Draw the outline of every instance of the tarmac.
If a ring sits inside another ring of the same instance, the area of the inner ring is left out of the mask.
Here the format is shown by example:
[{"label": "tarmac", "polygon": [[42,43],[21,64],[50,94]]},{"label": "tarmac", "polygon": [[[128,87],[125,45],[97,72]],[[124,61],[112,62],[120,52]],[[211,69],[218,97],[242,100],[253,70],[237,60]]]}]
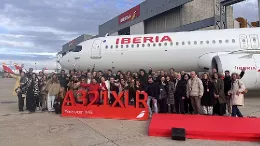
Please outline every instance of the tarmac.
[{"label": "tarmac", "polygon": [[[177,145],[188,146],[244,146],[259,146],[260,142],[255,142],[223,141],[200,140],[188,139],[183,142],[170,140],[172,138],[154,137],[148,137],[148,131],[149,121],[111,120],[113,119],[91,119],[65,118],[53,113],[38,113],[28,114],[25,112],[18,112],[18,108],[17,97],[12,95],[12,91],[15,81],[14,79],[2,79],[1,77],[0,82],[0,138],[1,146],[17,146],[15,145],[24,146],[173,146]],[[260,116],[260,92],[248,94],[245,100],[245,106],[240,108],[244,115],[256,116]]]}]

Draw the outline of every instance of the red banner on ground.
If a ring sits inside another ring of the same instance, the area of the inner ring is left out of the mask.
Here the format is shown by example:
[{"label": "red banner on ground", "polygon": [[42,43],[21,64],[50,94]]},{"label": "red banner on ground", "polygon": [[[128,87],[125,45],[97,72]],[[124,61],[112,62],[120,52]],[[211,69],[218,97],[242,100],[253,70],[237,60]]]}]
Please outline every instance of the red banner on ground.
[{"label": "red banner on ground", "polygon": [[[136,101],[135,106],[131,105],[129,105],[129,96],[128,91],[122,92],[118,95],[113,90],[111,93],[115,99],[114,103],[109,104],[108,93],[109,92],[101,92],[101,94],[103,98],[103,103],[101,104],[97,104],[96,102],[100,97],[99,92],[95,91],[86,92],[85,90],[81,90],[76,93],[81,95],[82,96],[77,99],[81,99],[81,103],[76,103],[73,91],[68,91],[64,99],[62,107],[62,116],[67,117],[93,118],[104,118],[117,119],[140,120],[148,120],[148,107],[146,102],[148,98],[148,96],[146,92],[136,92]],[[94,99],[90,102],[88,104],[87,95],[91,95],[90,94],[94,95]],[[140,95],[144,95],[142,99],[141,100]],[[141,108],[140,105],[144,105]]]}]

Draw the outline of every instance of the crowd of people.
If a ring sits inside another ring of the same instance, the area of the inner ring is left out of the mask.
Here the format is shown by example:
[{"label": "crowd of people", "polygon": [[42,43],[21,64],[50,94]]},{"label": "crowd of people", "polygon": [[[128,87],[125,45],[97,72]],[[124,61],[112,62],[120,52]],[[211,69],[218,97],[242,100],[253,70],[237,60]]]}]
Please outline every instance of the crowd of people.
[{"label": "crowd of people", "polygon": [[[87,72],[72,70],[67,75],[63,69],[59,74],[52,74],[46,75],[40,71],[38,75],[34,73],[31,67],[27,73],[26,73],[21,70],[19,75],[10,75],[11,77],[16,78],[16,82],[14,92],[13,94],[18,96],[19,104],[18,102],[19,111],[24,111],[24,99],[26,99],[26,108],[29,112],[42,111],[54,112],[56,101],[61,105],[66,92],[70,90],[73,91],[76,102],[82,102],[78,97],[82,95],[77,94],[77,90],[97,91],[99,92],[104,91],[108,92],[109,103],[112,105],[115,101],[115,97],[110,93],[114,90],[118,94],[123,91],[128,91],[129,94],[128,103],[135,106],[136,96],[136,92],[143,91],[148,94],[147,104],[149,108],[149,116],[151,117],[153,113],[164,113],[193,114],[216,115],[222,116],[225,115],[243,117],[243,116],[238,107],[244,105],[244,95],[247,91],[241,79],[246,71],[242,71],[239,76],[236,72],[231,74],[228,70],[223,74],[219,74],[216,69],[212,69],[212,71],[204,73],[201,75],[193,71],[189,73],[182,72],[178,73],[172,68],[168,71],[158,70],[160,71],[153,71],[151,67],[148,73],[143,69],[133,73],[130,71],[125,72],[121,71],[114,73],[110,70],[100,71],[88,70]],[[90,102],[94,100],[94,95],[89,94],[85,98]],[[102,104],[103,98],[101,96],[95,102],[95,104]]]}]

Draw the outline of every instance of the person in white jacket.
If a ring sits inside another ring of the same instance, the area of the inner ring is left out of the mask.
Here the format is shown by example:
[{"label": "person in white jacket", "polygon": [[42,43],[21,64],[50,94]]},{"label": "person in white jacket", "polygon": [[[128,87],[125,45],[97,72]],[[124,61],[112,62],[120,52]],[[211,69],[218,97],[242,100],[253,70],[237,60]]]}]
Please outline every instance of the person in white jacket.
[{"label": "person in white jacket", "polygon": [[231,88],[228,92],[228,95],[231,96],[230,101],[230,103],[232,107],[232,111],[231,116],[234,117],[238,116],[239,117],[243,117],[243,116],[239,109],[238,110],[238,106],[244,106],[244,93],[246,89],[244,83],[239,79],[239,75],[236,73],[234,73],[230,76],[232,76],[232,81]]}]

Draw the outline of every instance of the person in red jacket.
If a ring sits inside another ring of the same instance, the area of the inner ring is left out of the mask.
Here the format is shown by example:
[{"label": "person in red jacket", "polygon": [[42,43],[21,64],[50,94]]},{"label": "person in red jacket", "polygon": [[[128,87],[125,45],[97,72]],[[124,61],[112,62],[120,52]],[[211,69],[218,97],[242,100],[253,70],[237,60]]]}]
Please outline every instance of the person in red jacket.
[{"label": "person in red jacket", "polygon": [[[92,82],[89,84],[81,83],[81,87],[88,88],[88,91],[98,91],[98,93],[101,89],[101,86],[97,83],[96,79],[92,79]],[[89,94],[88,99],[89,97],[88,101],[91,102],[94,100],[95,96],[94,94]],[[94,103],[99,104],[100,102],[100,100],[99,95],[98,97]]]}]

